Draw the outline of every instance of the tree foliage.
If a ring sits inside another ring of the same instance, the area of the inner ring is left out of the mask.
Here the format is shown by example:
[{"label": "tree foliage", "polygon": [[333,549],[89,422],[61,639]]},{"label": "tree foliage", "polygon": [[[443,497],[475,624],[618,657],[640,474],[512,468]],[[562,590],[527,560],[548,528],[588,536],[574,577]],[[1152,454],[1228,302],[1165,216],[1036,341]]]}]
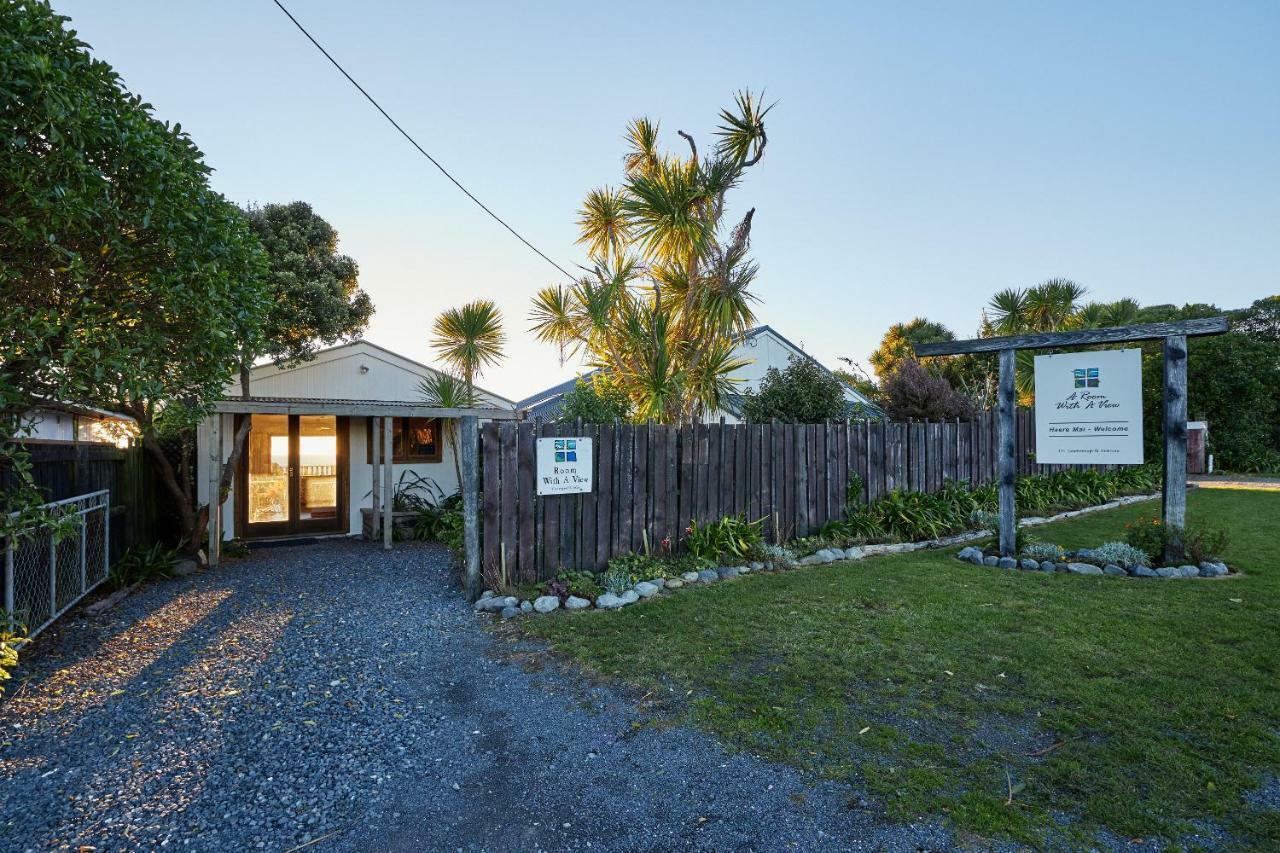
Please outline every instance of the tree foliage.
[{"label": "tree foliage", "polygon": [[[886,332],[877,348],[869,359],[878,379],[882,382],[897,371],[899,364],[905,360],[917,360],[912,346],[920,344],[954,341],[957,336],[944,325],[921,317],[917,317],[906,323],[894,323]],[[938,366],[945,369],[946,359],[925,358],[918,360],[925,365],[932,365],[941,362]]]},{"label": "tree foliage", "polygon": [[285,204],[268,204],[260,207],[250,206],[245,212],[251,228],[261,242],[268,259],[267,282],[270,306],[263,330],[260,351],[251,353],[249,361],[266,356],[281,366],[312,358],[318,346],[328,346],[361,336],[374,310],[370,297],[358,287],[358,266],[351,257],[337,252],[338,233],[304,201]]},{"label": "tree foliage", "polygon": [[450,308],[438,315],[435,321],[432,345],[446,365],[460,375],[470,389],[474,390],[474,381],[485,368],[501,361],[506,338],[502,328],[503,317],[491,300],[476,300],[457,308]]},{"label": "tree foliage", "polygon": [[969,397],[955,389],[945,377],[930,372],[914,360],[904,360],[899,363],[896,371],[881,384],[882,398],[888,417],[893,420],[921,419],[940,420],[971,417],[975,414],[973,404]]},{"label": "tree foliage", "polygon": [[820,423],[830,420],[843,420],[846,416],[845,386],[838,378],[825,370],[813,359],[792,357],[784,371],[771,366],[761,380],[758,390],[747,390],[743,396],[742,411],[745,420],[754,423],[767,423],[775,420],[785,423]]},{"label": "tree foliage", "polygon": [[566,421],[581,419],[584,423],[604,424],[630,420],[632,415],[630,400],[622,390],[604,374],[598,373],[589,378],[579,378],[572,389],[564,394],[558,419]]},{"label": "tree foliage", "polygon": [[659,149],[659,124],[643,117],[632,121],[627,129],[628,149],[622,185],[590,191],[579,214],[580,243],[586,247],[593,268],[573,284],[546,287],[536,295],[530,316],[537,339],[559,346],[562,356],[582,356],[590,366],[604,368],[627,396],[637,417],[664,422],[688,422],[717,407],[736,386],[730,375],[746,363],[732,354],[736,340],[754,321],[750,288],[758,269],[748,254],[753,209],[731,228],[725,222],[726,196],[762,158],[767,142],[764,120],[770,109],[748,91],[738,95],[733,108],[721,111],[717,142],[703,158],[692,135],[677,131],[689,148],[688,156],[667,153]]},{"label": "tree foliage", "polygon": [[18,415],[40,397],[111,406],[137,418],[145,444],[179,509],[189,511],[192,497],[184,492],[155,441],[156,415],[167,408],[192,420],[201,417],[232,376],[243,344],[258,345],[265,310],[264,253],[239,210],[211,189],[201,154],[183,130],[153,118],[150,106],[128,92],[109,65],[93,58],[85,45],[45,3],[19,2],[0,5],[0,216],[0,313],[6,333],[0,344],[0,387],[5,413],[4,446],[11,455]]}]

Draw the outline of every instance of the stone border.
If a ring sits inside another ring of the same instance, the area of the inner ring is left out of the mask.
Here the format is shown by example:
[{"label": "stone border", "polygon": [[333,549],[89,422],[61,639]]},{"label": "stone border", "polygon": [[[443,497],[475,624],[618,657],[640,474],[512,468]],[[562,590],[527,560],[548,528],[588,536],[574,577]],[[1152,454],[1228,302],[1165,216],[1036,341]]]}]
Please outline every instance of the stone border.
[{"label": "stone border", "polygon": [[[618,594],[605,592],[593,602],[589,599],[570,595],[564,603],[563,609],[574,611],[591,609],[614,610],[652,598],[664,590],[676,590],[686,586],[705,585],[754,573],[785,570],[792,567],[770,561],[686,572],[678,578],[665,579],[657,578],[640,582]],[[854,561],[873,556],[942,548],[989,538],[993,532],[984,530],[967,532],[951,536],[911,543],[882,543],[851,547],[846,549],[832,548],[822,549],[796,559],[795,568],[845,561]],[[500,615],[504,620],[524,614],[547,614],[562,608],[558,597],[546,595],[523,601],[514,596],[499,596],[492,590],[486,590],[473,606],[474,611]],[[1089,513],[1111,509],[1159,497],[1161,492],[1149,494],[1126,496],[1101,504],[1046,517],[1029,517],[1019,520],[1019,526],[1036,526]]]}]

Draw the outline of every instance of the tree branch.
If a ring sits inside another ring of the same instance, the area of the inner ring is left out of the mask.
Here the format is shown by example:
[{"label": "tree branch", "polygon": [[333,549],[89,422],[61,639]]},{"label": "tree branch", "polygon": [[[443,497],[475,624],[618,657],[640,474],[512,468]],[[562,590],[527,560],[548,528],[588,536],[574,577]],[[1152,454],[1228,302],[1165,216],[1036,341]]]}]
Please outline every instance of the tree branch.
[{"label": "tree branch", "polygon": [[691,135],[681,130],[677,130],[678,135],[684,138],[688,143],[691,149],[693,162],[698,163],[698,153],[695,141]]},{"label": "tree branch", "polygon": [[760,137],[759,146],[756,151],[755,156],[743,163],[741,168],[745,169],[755,165],[759,162],[764,152],[767,142],[767,135],[763,124],[762,123],[757,126],[759,131]]}]

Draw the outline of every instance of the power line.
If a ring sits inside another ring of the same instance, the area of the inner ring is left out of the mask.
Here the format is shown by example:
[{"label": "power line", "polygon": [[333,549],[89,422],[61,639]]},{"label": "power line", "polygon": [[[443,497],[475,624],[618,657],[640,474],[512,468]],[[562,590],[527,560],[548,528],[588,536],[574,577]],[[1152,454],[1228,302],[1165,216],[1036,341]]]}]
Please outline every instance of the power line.
[{"label": "power line", "polygon": [[558,270],[572,281],[576,278],[536,247],[489,208],[464,186],[413,138],[328,52],[306,29],[279,0],[272,0],[297,28],[325,57],[387,120],[394,128],[460,190],[491,217],[534,252]]}]

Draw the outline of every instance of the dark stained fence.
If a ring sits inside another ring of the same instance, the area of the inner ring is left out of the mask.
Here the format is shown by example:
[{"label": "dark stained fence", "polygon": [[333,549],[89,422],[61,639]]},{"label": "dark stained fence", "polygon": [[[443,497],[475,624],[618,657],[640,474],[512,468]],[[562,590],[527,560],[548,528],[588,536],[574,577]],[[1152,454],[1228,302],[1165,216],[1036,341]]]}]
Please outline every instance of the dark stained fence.
[{"label": "dark stained fence", "polygon": [[[85,442],[25,442],[34,481],[48,502],[60,501],[105,489],[109,491],[110,549],[112,562],[131,545],[149,545],[155,538],[156,508],[152,478],[140,446],[123,449],[111,445]],[[14,475],[8,471],[0,471],[0,492],[12,488]]]},{"label": "dark stained fence", "polygon": [[[608,425],[486,423],[481,428],[483,570],[487,578],[505,577],[514,584],[544,580],[567,568],[603,569],[610,558],[627,552],[677,547],[692,519],[700,524],[735,514],[765,520],[764,533],[771,542],[817,533],[827,521],[843,517],[852,472],[863,485],[856,501],[872,501],[894,490],[936,491],[947,481],[993,482],[997,474],[996,413],[987,411],[971,421],[911,422],[856,421],[813,425],[766,424]],[[588,494],[536,496],[536,438],[567,435],[592,437],[594,490]],[[1019,410],[1016,418],[1017,472],[1026,475],[1068,467],[1035,464],[1034,412]]]}]

